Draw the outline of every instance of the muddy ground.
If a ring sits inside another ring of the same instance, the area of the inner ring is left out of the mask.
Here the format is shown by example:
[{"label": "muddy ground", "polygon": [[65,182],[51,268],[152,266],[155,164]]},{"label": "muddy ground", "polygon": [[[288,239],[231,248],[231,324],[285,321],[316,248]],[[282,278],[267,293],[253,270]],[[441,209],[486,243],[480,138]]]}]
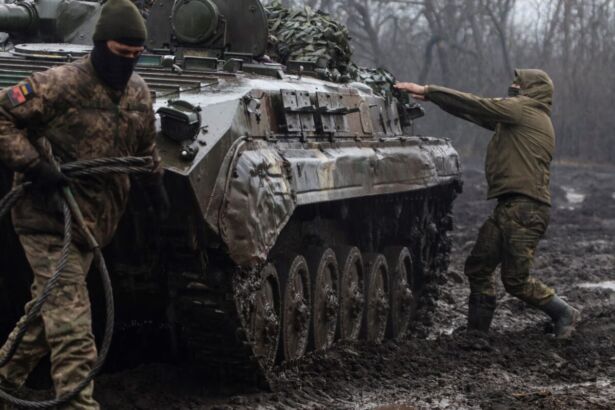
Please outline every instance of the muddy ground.
[{"label": "muddy ground", "polygon": [[584,321],[571,342],[557,342],[549,335],[546,317],[510,297],[501,289],[493,330],[488,340],[468,337],[463,330],[467,305],[468,285],[462,273],[462,267],[480,225],[494,205],[483,200],[485,189],[484,176],[478,167],[465,167],[465,190],[456,203],[456,228],[453,234],[454,248],[450,269],[442,278],[442,290],[433,314],[421,317],[408,339],[400,342],[390,341],[381,346],[341,346],[326,355],[313,355],[280,373],[280,390],[275,392],[250,391],[240,385],[218,390],[206,370],[175,365],[150,363],[99,378],[95,393],[105,409],[143,409],[267,408],[420,409],[424,408],[547,409],[615,409],[615,283],[606,283],[615,280],[615,169],[561,164],[554,168],[553,177],[554,204],[551,227],[537,254],[534,274],[552,286],[572,304],[582,309]]}]

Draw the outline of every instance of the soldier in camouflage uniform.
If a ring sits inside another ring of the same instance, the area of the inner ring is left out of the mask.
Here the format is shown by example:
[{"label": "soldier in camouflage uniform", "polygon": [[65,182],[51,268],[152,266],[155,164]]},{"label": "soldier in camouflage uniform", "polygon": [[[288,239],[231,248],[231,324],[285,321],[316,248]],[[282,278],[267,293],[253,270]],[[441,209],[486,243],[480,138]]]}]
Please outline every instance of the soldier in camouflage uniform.
[{"label": "soldier in camouflage uniform", "polygon": [[[90,177],[69,182],[48,160],[52,154],[62,163],[106,157],[150,156],[154,158],[155,168],[143,181],[161,218],[168,210],[168,200],[162,184],[162,173],[155,144],[155,121],[149,90],[144,81],[133,70],[146,38],[145,24],[136,7],[128,0],[108,0],[103,7],[94,36],[94,48],[90,56],[74,63],[53,68],[34,75],[20,84],[0,93],[0,160],[16,173],[17,184],[24,179],[33,181],[33,188],[13,210],[13,222],[34,274],[34,282],[31,289],[32,297],[37,298],[53,272],[60,255],[63,239],[63,216],[57,202],[58,188],[69,184],[83,213],[87,225],[101,246],[108,244],[116,229],[127,202],[131,182],[126,175]],[[90,303],[86,282],[86,276],[93,258],[82,233],[76,228],[67,266],[36,322],[32,324],[10,363],[0,370],[0,389],[18,390],[41,358],[50,352],[52,377],[57,397],[65,395],[87,376],[97,356],[96,346],[92,332]],[[98,409],[99,405],[93,399],[93,382],[63,409]]]},{"label": "soldier in camouflage uniform", "polygon": [[438,86],[422,86],[412,83],[400,83],[395,87],[408,92],[417,99],[431,101],[450,113],[496,132],[489,144],[486,159],[486,175],[488,183],[488,198],[498,200],[495,210],[481,228],[475,245],[465,264],[465,273],[469,278],[471,289],[469,302],[468,329],[488,332],[496,305],[495,269],[501,264],[501,277],[507,291],[532,306],[542,310],[553,319],[557,338],[566,338],[570,336],[580,318],[580,313],[558,297],[552,289],[530,275],[530,270],[538,243],[544,235],[549,224],[551,197],[549,189],[550,165],[555,147],[555,133],[550,119],[552,103],[553,83],[547,74],[540,70],[516,70],[514,81],[509,91],[509,98],[503,99],[484,98]]}]

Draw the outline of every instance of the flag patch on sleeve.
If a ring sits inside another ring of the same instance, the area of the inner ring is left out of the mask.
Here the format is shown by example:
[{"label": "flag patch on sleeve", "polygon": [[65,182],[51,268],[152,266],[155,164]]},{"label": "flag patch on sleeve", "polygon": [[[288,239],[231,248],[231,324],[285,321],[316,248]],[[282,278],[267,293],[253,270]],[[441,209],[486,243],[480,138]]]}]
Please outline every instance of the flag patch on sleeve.
[{"label": "flag patch on sleeve", "polygon": [[27,82],[13,87],[8,90],[8,98],[12,106],[15,107],[20,105],[26,102],[34,93],[31,84]]}]

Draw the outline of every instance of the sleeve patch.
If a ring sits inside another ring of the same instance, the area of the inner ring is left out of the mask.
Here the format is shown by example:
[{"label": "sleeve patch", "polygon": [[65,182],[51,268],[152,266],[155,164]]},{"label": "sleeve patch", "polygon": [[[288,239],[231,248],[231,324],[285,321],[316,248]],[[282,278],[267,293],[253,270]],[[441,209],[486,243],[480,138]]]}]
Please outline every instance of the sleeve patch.
[{"label": "sleeve patch", "polygon": [[12,107],[18,106],[26,102],[30,98],[34,95],[34,93],[31,84],[27,82],[10,88],[7,94]]}]

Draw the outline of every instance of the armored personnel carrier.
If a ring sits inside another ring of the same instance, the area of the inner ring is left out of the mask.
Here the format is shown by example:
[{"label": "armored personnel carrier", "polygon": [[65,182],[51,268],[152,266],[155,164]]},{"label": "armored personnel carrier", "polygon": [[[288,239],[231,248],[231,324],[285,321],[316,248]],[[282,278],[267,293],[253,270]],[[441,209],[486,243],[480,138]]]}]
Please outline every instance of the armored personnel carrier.
[{"label": "armored personnel carrier", "polygon": [[[340,340],[365,339],[374,343],[405,336],[421,293],[447,265],[450,243],[445,234],[452,228],[451,207],[461,187],[459,156],[448,140],[413,135],[413,122],[421,113],[421,108],[379,93],[363,83],[336,83],[320,80],[316,63],[290,61],[285,65],[263,61],[268,39],[267,16],[259,0],[157,0],[146,13],[150,40],[137,68],[154,94],[159,133],[157,141],[166,171],[165,181],[172,203],[171,217],[160,224],[153,216],[142,189],[134,185],[130,204],[113,243],[105,253],[113,279],[119,325],[139,321],[163,322],[175,350],[194,360],[268,377],[276,363],[298,360],[310,350],[328,350]],[[0,31],[8,32],[6,51],[0,54],[0,85],[10,86],[32,73],[86,55],[100,3],[80,0],[26,0],[0,5]],[[0,303],[5,331],[14,323],[27,293],[27,267],[8,221],[2,221]],[[10,174],[2,172],[2,190],[10,187]]]}]

